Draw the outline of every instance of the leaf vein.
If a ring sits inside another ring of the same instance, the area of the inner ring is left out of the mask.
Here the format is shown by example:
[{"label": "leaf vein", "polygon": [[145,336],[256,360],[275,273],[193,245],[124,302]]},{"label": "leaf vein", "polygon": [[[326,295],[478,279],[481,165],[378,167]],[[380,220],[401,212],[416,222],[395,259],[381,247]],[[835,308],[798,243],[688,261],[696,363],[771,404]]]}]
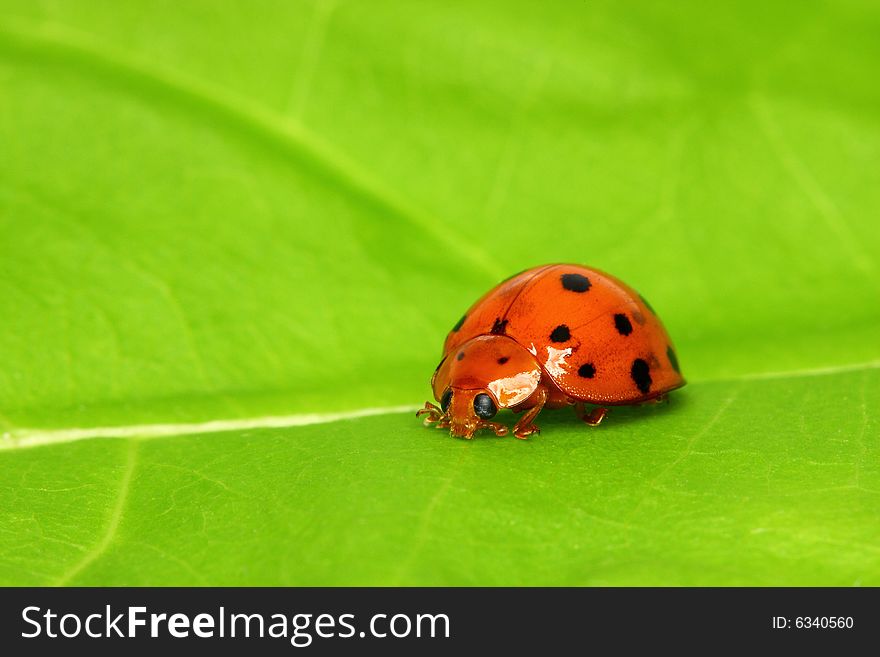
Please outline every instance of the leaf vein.
[{"label": "leaf vein", "polygon": [[132,479],[137,465],[138,449],[139,441],[131,440],[128,446],[124,468],[115,502],[104,532],[94,547],[83,555],[81,559],[77,562],[54,582],[54,586],[65,586],[105,554],[117,536],[131,488]]},{"label": "leaf vein", "polygon": [[870,274],[874,268],[874,262],[861,247],[837,205],[821,186],[806,164],[786,142],[778,126],[766,104],[758,95],[752,95],[749,105],[770,145],[773,153],[779,161],[785,171],[798,186],[840,242],[849,252],[854,261],[863,273]]},{"label": "leaf vein", "polygon": [[487,252],[465,239],[461,239],[450,233],[448,224],[415,207],[365,166],[324,141],[319,135],[299,122],[180,72],[164,68],[154,61],[140,60],[65,26],[54,24],[35,25],[5,17],[0,24],[0,50],[10,50],[14,56],[48,60],[57,65],[75,69],[83,67],[123,88],[138,86],[138,96],[143,97],[143,88],[171,98],[182,108],[210,114],[252,141],[291,158],[320,177],[331,180],[368,208],[379,208],[389,220],[395,219],[420,229],[451,253],[459,255],[474,269],[493,279],[503,277],[503,271]]}]

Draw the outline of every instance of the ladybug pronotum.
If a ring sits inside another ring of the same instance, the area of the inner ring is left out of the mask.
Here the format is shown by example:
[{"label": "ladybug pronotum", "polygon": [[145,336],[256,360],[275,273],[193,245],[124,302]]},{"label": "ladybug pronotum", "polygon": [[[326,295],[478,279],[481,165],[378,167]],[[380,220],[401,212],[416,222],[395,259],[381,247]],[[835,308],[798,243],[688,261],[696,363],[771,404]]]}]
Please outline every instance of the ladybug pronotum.
[{"label": "ladybug pronotum", "polygon": [[[508,427],[491,420],[499,409],[507,408],[522,414],[512,432],[520,439],[540,431],[533,421],[542,409],[573,406],[583,421],[592,426],[598,425],[608,412],[607,406],[663,401],[667,393],[684,385],[674,347],[665,329],[649,304],[629,286],[604,272],[578,265],[558,264],[532,268],[502,282],[477,301],[456,324],[446,338],[442,358],[430,382],[439,406],[427,401],[416,415],[425,417],[425,424],[449,429],[452,435],[470,439],[478,429],[489,428],[499,436],[508,434]],[[587,414],[585,403],[597,406]]]}]

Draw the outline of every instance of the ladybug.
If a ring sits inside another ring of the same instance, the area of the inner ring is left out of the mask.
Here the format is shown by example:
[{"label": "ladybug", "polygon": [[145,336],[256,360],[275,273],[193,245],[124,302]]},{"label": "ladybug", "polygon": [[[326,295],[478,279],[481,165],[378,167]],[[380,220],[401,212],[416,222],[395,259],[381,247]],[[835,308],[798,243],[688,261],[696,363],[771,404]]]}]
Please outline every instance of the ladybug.
[{"label": "ladybug", "polygon": [[[452,435],[470,439],[478,429],[491,429],[499,436],[507,435],[508,427],[491,420],[499,409],[507,408],[522,414],[512,431],[521,440],[540,431],[533,421],[543,408],[573,407],[584,422],[596,427],[608,413],[607,406],[639,404],[664,400],[668,392],[685,385],[673,345],[665,329],[648,302],[624,282],[602,271],[573,264],[552,264],[529,269],[506,279],[478,300],[454,326],[445,341],[442,358],[430,382],[439,407],[429,401],[415,414],[427,424],[449,429]],[[585,403],[597,406],[587,414]]]}]

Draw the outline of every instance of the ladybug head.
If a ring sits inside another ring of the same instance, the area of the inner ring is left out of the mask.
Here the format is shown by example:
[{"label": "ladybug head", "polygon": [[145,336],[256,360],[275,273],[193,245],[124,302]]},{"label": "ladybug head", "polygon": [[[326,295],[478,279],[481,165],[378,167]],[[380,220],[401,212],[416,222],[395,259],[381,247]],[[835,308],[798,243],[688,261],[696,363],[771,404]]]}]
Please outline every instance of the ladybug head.
[{"label": "ladybug head", "polygon": [[506,435],[507,427],[495,422],[488,421],[497,413],[498,407],[491,395],[484,391],[455,388],[448,388],[441,400],[441,408],[448,419],[450,432],[454,435],[470,439],[479,428],[492,428],[498,436]]},{"label": "ladybug head", "polygon": [[470,439],[479,428],[492,428],[497,435],[506,435],[507,427],[491,420],[499,409],[515,407],[525,401],[537,388],[541,375],[541,370],[535,358],[530,352],[510,338],[498,335],[487,335],[473,338],[451,351],[438,368],[432,381],[435,397],[440,403],[441,410],[452,434]]}]

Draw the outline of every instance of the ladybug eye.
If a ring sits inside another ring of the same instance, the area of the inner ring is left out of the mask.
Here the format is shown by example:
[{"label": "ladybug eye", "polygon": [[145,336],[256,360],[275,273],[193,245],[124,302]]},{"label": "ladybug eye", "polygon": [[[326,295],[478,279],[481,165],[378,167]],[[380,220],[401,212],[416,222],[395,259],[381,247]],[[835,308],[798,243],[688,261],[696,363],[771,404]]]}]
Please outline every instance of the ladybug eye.
[{"label": "ladybug eye", "polygon": [[489,394],[481,393],[476,396],[473,403],[475,414],[482,419],[488,419],[493,417],[496,413],[497,409]]},{"label": "ladybug eye", "polygon": [[442,396],[440,402],[441,406],[441,410],[445,413],[448,409],[451,402],[452,394],[452,389],[447,389]]}]

